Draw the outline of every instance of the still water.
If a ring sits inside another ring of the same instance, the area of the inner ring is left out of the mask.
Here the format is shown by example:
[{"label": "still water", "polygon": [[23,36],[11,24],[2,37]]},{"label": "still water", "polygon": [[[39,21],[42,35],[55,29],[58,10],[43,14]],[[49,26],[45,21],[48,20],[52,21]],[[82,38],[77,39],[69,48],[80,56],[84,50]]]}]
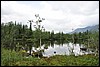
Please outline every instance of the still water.
[{"label": "still water", "polygon": [[72,54],[76,56],[81,55],[88,54],[92,52],[90,51],[84,51],[80,50],[80,48],[84,48],[85,46],[84,47],[82,43],[80,46],[80,44],[66,43],[65,44],[61,44],[57,45],[59,44],[54,44],[52,47],[51,43],[48,47],[47,45],[47,49],[43,48],[45,47],[45,44],[40,47],[42,48],[38,47],[39,48],[32,47],[32,51],[33,49],[35,51],[40,49],[43,50],[42,54],[44,55],[42,56],[49,57],[55,55],[72,55]]}]

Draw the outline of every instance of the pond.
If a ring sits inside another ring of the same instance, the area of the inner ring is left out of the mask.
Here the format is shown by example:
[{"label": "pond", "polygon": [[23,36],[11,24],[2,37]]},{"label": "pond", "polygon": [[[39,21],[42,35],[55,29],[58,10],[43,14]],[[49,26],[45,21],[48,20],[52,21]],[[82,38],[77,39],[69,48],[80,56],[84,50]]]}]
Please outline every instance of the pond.
[{"label": "pond", "polygon": [[36,51],[40,49],[40,50],[44,50],[43,51],[42,53],[44,57],[49,57],[55,55],[75,55],[75,56],[87,54],[93,53],[91,51],[87,50],[82,50],[79,48],[84,48],[86,47],[82,44],[74,44],[70,42],[70,43],[59,44],[59,45],[54,43],[53,45],[51,44],[46,47],[48,48],[45,48],[45,44],[44,44],[40,47],[37,48],[33,47],[32,48],[33,51]]}]

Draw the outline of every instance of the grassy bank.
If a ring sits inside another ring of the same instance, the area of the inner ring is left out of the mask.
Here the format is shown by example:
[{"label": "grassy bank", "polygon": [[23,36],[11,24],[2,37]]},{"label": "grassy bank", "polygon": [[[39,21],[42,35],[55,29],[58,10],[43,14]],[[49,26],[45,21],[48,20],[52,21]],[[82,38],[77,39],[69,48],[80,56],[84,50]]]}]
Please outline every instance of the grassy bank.
[{"label": "grassy bank", "polygon": [[26,58],[27,57],[22,57],[21,53],[19,52],[12,51],[12,53],[10,50],[2,49],[1,54],[1,66],[98,66],[99,64],[99,57],[92,55],[77,56],[73,56],[59,55],[53,56],[49,58],[40,58],[40,59],[36,57],[32,57]]}]

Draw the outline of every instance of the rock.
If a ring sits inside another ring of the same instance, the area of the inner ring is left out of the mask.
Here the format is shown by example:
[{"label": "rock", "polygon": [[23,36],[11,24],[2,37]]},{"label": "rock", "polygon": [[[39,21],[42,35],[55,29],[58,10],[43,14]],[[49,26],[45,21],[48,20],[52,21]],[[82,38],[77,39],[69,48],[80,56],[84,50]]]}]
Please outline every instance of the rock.
[{"label": "rock", "polygon": [[56,53],[56,51],[53,52]]},{"label": "rock", "polygon": [[85,51],[88,49],[86,48],[80,48],[80,50]]}]

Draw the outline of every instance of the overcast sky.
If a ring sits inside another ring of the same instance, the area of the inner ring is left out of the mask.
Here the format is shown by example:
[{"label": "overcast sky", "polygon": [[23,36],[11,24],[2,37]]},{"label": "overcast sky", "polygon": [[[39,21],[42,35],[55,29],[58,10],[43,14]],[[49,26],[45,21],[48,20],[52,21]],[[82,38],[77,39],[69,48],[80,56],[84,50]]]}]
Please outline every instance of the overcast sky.
[{"label": "overcast sky", "polygon": [[[23,22],[21,23],[24,24],[30,25],[26,22],[28,22],[28,20],[35,20],[35,16],[33,15],[38,14],[39,14],[41,18],[45,18],[45,19],[41,24],[45,27],[46,31],[50,31],[54,30],[56,34],[56,32],[62,32],[67,33],[72,31],[72,29],[81,28],[88,26],[90,26],[94,25],[99,24],[99,1],[1,1],[1,22],[5,22],[4,23],[11,21],[15,21],[15,19],[17,23],[19,22]],[[35,24],[34,22],[33,25]]]}]

